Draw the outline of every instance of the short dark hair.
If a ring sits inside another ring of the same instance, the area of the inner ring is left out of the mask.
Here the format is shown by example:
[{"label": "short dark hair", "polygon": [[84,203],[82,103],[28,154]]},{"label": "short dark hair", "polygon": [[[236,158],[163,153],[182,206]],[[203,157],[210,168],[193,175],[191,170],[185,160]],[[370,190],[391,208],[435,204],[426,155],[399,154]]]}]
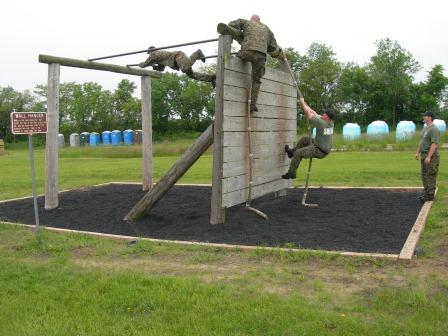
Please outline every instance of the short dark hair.
[{"label": "short dark hair", "polygon": [[427,116],[431,117],[432,121],[435,119],[435,115],[434,113],[430,111],[425,111],[427,112],[423,113],[423,116]]},{"label": "short dark hair", "polygon": [[330,119],[333,120],[334,120],[335,116],[335,114],[333,110],[329,109],[325,109],[324,108],[323,113],[327,114]]}]

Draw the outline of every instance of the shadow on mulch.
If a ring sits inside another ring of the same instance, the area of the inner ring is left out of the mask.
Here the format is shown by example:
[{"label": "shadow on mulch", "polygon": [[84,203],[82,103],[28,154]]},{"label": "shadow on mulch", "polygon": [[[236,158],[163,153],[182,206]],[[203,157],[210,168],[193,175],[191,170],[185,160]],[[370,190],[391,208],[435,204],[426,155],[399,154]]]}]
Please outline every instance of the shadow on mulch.
[{"label": "shadow on mulch", "polygon": [[[132,236],[138,236],[162,239],[277,247],[293,244],[300,248],[376,253],[399,253],[421,209],[421,205],[417,198],[419,193],[415,191],[366,189],[310,189],[307,202],[320,204],[318,208],[308,208],[300,206],[303,189],[290,189],[287,196],[278,198],[268,195],[252,201],[252,206],[266,213],[270,217],[268,222],[245,209],[244,205],[235,206],[226,210],[226,223],[221,225],[209,225],[211,191],[211,187],[203,186],[176,186],[158,203],[149,216],[135,223],[128,223],[122,220],[126,214],[144,194],[139,185],[112,185],[87,188],[61,193],[59,197],[59,208],[45,212],[43,197],[39,197],[38,202],[41,224],[53,227]],[[34,215],[32,198],[4,203],[0,203],[0,220],[34,225]]]}]

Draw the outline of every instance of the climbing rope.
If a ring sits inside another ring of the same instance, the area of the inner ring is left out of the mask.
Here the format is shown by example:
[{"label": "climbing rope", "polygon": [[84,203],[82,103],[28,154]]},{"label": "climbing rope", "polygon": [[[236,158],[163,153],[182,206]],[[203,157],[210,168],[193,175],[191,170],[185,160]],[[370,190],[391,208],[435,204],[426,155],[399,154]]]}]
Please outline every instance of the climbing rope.
[{"label": "climbing rope", "polygon": [[[312,157],[310,157],[309,162],[306,180],[304,192],[301,202],[302,206],[311,207],[317,207],[318,205],[319,204],[307,203],[306,202],[307,195],[308,193],[309,185],[309,181],[311,173],[312,161]],[[299,88],[299,86],[296,78],[292,70],[284,52],[282,51],[283,59],[287,66],[290,73],[292,79],[294,83],[299,96],[299,99],[303,98],[303,96]],[[312,135],[310,123],[308,117],[307,119],[308,133],[310,141],[311,141],[312,137]]]},{"label": "climbing rope", "polygon": [[268,216],[264,213],[257,209],[251,207],[252,194],[253,178],[253,164],[254,156],[252,152],[252,143],[251,130],[252,132],[251,123],[251,111],[250,113],[252,81],[249,78],[248,92],[247,109],[247,124],[248,146],[248,152],[249,152],[248,156],[249,174],[248,173],[249,179],[248,198],[246,202],[246,209],[253,212],[268,221]]}]

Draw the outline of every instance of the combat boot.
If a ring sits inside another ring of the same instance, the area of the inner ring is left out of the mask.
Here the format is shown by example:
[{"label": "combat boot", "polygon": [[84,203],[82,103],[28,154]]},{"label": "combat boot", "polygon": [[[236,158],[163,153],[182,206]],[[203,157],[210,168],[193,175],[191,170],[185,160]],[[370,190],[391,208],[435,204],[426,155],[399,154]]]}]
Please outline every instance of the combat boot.
[{"label": "combat boot", "polygon": [[198,58],[199,59],[203,62],[206,62],[205,56],[202,51],[203,50],[199,49],[195,52]]},{"label": "combat boot", "polygon": [[287,154],[288,158],[292,158],[294,154],[294,151],[288,146],[290,145],[285,145],[285,151]]},{"label": "combat boot", "polygon": [[294,179],[296,178],[296,174],[293,173],[289,171],[281,176],[283,180],[284,179]]},{"label": "combat boot", "polygon": [[255,104],[251,104],[250,107],[250,113],[254,113],[258,112],[258,109],[256,105]]},{"label": "combat boot", "polygon": [[152,66],[153,70],[163,72],[165,68],[165,65],[160,64],[156,64]]},{"label": "combat boot", "polygon": [[217,26],[217,32],[222,35],[229,35],[231,36],[240,43],[243,39],[243,33],[232,27],[228,26],[228,25],[223,23],[219,23]]}]

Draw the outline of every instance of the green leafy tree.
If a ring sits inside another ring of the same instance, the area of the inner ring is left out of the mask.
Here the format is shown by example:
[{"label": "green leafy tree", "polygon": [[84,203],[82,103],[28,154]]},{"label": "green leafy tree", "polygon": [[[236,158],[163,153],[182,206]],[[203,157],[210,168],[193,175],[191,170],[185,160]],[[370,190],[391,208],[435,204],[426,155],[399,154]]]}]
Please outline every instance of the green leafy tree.
[{"label": "green leafy tree", "polygon": [[408,113],[411,119],[415,121],[421,121],[421,113],[429,110],[438,113],[442,112],[443,108],[444,100],[447,91],[448,79],[444,74],[444,68],[440,65],[435,65],[428,73],[427,81],[412,84],[410,88],[411,99],[410,100]]},{"label": "green leafy tree", "polygon": [[153,127],[156,132],[165,133],[168,129],[168,124],[170,119],[177,117],[176,113],[176,109],[180,104],[180,93],[182,85],[178,75],[171,73],[166,73],[158,80],[152,81],[152,103],[153,123]]},{"label": "green leafy tree", "polygon": [[420,68],[419,64],[413,57],[411,53],[401,47],[397,41],[393,41],[389,39],[384,39],[376,42],[378,50],[375,55],[371,57],[369,68],[370,75],[373,81],[371,103],[373,108],[377,110],[388,121],[395,127],[397,118],[404,116],[404,106],[409,99],[410,87],[413,80],[413,76]]},{"label": "green leafy tree", "polygon": [[341,65],[337,60],[332,49],[324,44],[312,43],[307,52],[303,57],[299,57],[294,65],[299,71],[299,78],[302,92],[309,105],[320,111],[325,108],[337,108],[338,98],[338,85],[341,73]]},{"label": "green leafy tree", "polygon": [[369,101],[371,82],[367,69],[354,63],[349,63],[343,66],[338,87],[338,99],[344,121],[349,122],[356,122],[360,124],[367,124],[368,121]]},{"label": "green leafy tree", "polygon": [[11,133],[10,126],[10,113],[14,111],[22,112],[27,111],[31,111],[35,105],[37,101],[36,97],[28,90],[26,90],[22,93],[9,86],[7,87],[0,87],[0,138],[4,138],[8,141],[12,141],[13,137]]},{"label": "green leafy tree", "polygon": [[126,79],[125,80],[120,81],[117,88],[114,92],[113,98],[114,100],[114,114],[119,121],[120,125],[123,129],[141,129],[141,103],[139,99],[133,97],[134,92],[137,86],[132,82]]}]

